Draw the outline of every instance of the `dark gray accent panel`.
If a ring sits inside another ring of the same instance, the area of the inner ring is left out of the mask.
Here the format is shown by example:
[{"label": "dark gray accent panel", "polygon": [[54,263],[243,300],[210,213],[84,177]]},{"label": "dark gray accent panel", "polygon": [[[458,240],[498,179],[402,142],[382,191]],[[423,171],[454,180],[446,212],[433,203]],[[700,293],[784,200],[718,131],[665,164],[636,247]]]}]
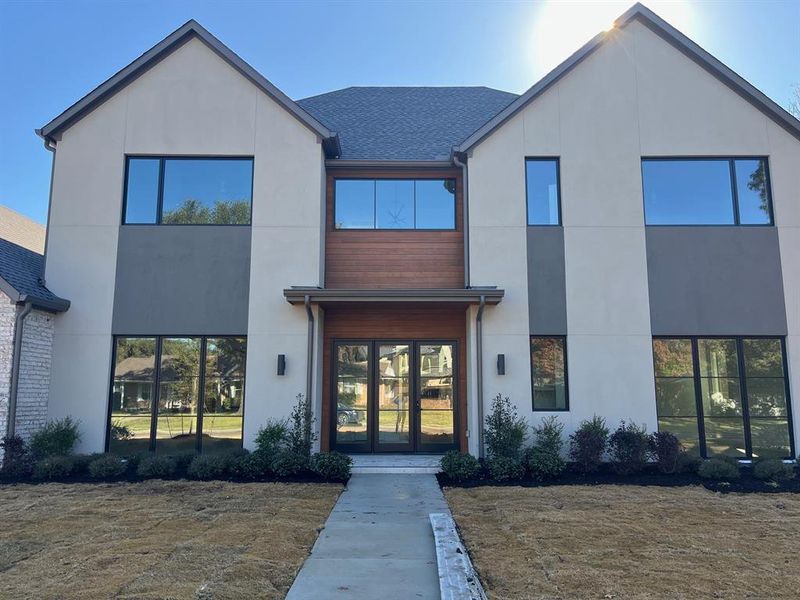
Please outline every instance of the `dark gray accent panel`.
[{"label": "dark gray accent panel", "polygon": [[646,227],[646,236],[652,335],[786,335],[787,329],[779,245],[777,228],[772,227]]},{"label": "dark gray accent panel", "polygon": [[528,226],[527,233],[528,293],[530,333],[538,335],[567,335],[565,274],[564,232],[562,227],[550,226]]},{"label": "dark gray accent panel", "polygon": [[169,335],[174,334],[247,334],[250,266],[251,228],[247,226],[130,226],[120,226],[112,329],[115,334]]}]

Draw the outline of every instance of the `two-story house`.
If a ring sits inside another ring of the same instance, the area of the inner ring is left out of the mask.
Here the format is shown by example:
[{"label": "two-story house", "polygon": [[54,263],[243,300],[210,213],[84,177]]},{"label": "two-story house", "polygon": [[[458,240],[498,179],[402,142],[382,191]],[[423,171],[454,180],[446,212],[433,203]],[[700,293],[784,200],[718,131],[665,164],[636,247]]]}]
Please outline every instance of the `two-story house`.
[{"label": "two-story house", "polygon": [[251,447],[256,432],[268,419],[286,417],[299,393],[312,400],[321,448],[355,452],[482,452],[481,424],[494,395],[507,395],[530,423],[557,413],[569,431],[596,413],[615,426],[622,418],[674,433],[704,455],[795,456],[791,398],[800,396],[800,122],[647,8],[636,5],[521,96],[487,88],[347,88],[294,102],[197,23],[190,21],[39,130],[54,160],[47,240],[46,285],[72,302],[69,310],[54,317],[49,416],[81,419],[83,451],[165,451]]}]

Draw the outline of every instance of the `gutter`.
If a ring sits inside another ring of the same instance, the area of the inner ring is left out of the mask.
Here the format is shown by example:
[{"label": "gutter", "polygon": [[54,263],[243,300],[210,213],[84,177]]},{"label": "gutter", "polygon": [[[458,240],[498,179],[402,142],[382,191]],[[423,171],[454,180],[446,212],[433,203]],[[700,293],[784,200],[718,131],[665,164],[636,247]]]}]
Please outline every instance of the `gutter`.
[{"label": "gutter", "polygon": [[[310,302],[310,295],[306,294],[304,298],[304,303],[306,310],[308,319],[307,346],[307,362],[305,406],[307,422],[310,422],[312,407],[311,400],[312,388],[313,366],[314,334],[314,317]],[[305,433],[306,437],[306,443],[310,443],[311,433],[310,429]]]},{"label": "gutter", "polygon": [[462,170],[463,220],[464,260],[464,284],[465,288],[470,288],[470,265],[469,242],[469,197],[468,174],[468,168],[465,160],[463,163],[459,158],[458,153],[454,152],[452,156],[453,163]]},{"label": "gutter", "polygon": [[15,428],[18,388],[19,382],[19,374],[23,336],[24,320],[33,309],[33,304],[28,300],[20,310],[19,306],[15,321],[15,325],[13,345],[13,356],[10,386],[9,405],[7,420],[6,436],[10,437],[15,434]]},{"label": "gutter", "polygon": [[479,458],[484,458],[484,430],[483,426],[484,418],[483,389],[483,379],[482,372],[483,368],[482,347],[482,320],[485,303],[485,297],[481,295],[480,302],[476,318],[476,343],[477,365],[477,393],[478,399],[477,406],[478,428],[478,454]]}]

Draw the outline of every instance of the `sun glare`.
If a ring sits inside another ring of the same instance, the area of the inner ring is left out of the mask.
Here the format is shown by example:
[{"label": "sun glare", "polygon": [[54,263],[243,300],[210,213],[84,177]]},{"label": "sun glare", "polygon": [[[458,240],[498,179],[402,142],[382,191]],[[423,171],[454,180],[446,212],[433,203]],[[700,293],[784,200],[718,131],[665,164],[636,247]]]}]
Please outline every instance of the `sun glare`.
[{"label": "sun glare", "polygon": [[[539,5],[532,31],[531,63],[534,77],[538,79],[554,68],[598,33],[610,31],[614,26],[614,20],[634,4],[632,0],[625,1],[547,0]],[[651,0],[643,3],[648,7],[681,31],[688,33],[692,23],[691,6],[687,0]]]}]

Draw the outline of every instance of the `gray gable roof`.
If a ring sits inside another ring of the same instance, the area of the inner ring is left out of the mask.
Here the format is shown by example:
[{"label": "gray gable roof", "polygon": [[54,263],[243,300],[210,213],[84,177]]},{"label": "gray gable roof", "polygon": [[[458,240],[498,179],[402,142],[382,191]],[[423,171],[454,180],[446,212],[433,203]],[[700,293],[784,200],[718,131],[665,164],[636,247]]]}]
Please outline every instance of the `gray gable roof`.
[{"label": "gray gable roof", "polygon": [[343,89],[299,100],[296,103],[339,135],[341,150],[340,158],[346,160],[449,160],[452,147],[462,141],[519,96],[515,94],[484,87],[349,87]]},{"label": "gray gable roof", "polygon": [[35,306],[45,310],[59,312],[66,311],[70,303],[54,294],[41,283],[44,266],[44,256],[8,241],[0,238],[0,290],[10,297],[13,302],[18,303],[30,302]]}]

